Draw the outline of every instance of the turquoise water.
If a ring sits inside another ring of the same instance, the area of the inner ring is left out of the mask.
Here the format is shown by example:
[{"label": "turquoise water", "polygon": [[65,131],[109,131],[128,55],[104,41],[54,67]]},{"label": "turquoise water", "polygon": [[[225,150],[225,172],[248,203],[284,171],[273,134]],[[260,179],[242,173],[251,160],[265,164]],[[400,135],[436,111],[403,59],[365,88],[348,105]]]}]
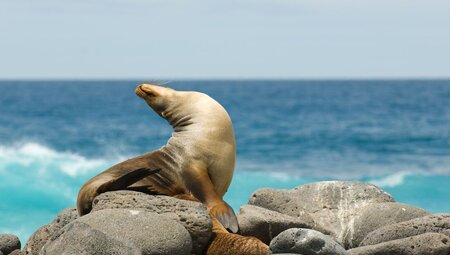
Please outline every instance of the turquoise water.
[{"label": "turquoise water", "polygon": [[[235,176],[225,198],[237,211],[255,189],[263,187],[290,188],[309,182],[327,180],[359,180],[374,183],[393,195],[397,201],[412,204],[434,212],[450,212],[450,81],[203,81],[170,83],[173,88],[206,92],[224,105],[234,122],[238,151]],[[171,133],[170,126],[150,110],[145,103],[133,94],[137,81],[2,81],[0,85],[0,204],[0,231],[18,234],[23,242],[40,226],[52,220],[56,213],[66,207],[74,207],[78,190],[83,183],[97,173],[127,158],[158,148],[166,142]]]}]

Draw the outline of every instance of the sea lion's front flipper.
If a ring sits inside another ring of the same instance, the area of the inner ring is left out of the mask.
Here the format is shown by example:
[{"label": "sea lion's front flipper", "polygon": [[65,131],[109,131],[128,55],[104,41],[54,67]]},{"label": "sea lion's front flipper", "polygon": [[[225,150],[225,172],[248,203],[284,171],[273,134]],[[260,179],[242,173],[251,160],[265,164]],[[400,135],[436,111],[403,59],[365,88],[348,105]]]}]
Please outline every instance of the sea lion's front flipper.
[{"label": "sea lion's front flipper", "polygon": [[144,178],[156,173],[160,171],[161,169],[140,168],[135,170],[130,171],[123,175],[117,178],[104,183],[98,187],[98,194],[108,191],[122,190]]},{"label": "sea lion's front flipper", "polygon": [[183,171],[182,175],[188,189],[194,196],[196,198],[206,205],[211,216],[219,220],[222,225],[226,228],[230,230],[235,234],[238,230],[238,224],[236,216],[233,210],[216,192],[209,176],[206,168],[200,164],[192,164],[189,170]]},{"label": "sea lion's front flipper", "polygon": [[233,210],[226,202],[222,200],[222,203],[217,204],[212,206],[213,207],[208,207],[210,215],[214,217],[226,228],[230,230],[235,234],[238,230],[238,225],[237,218]]}]

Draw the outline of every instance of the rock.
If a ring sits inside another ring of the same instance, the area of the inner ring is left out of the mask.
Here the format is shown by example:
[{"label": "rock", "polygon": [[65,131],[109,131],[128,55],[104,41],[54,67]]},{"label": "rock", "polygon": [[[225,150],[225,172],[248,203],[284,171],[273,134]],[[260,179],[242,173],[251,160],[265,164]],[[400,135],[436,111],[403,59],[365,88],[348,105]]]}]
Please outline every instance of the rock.
[{"label": "rock", "polygon": [[61,228],[68,224],[69,223],[79,218],[79,216],[76,208],[67,208],[58,213],[58,214],[52,222],[53,224],[57,225]]},{"label": "rock", "polygon": [[17,249],[18,250],[15,250],[8,255],[24,255],[24,254],[21,250]]},{"label": "rock", "polygon": [[45,244],[60,228],[55,227],[55,225],[50,223],[41,227],[36,231],[30,237],[25,245],[23,250],[26,255],[37,255]]},{"label": "rock", "polygon": [[79,217],[77,212],[75,208],[67,208],[60,212],[51,223],[43,226],[33,233],[27,242],[24,247],[23,252],[28,255],[35,255],[39,253],[41,249],[50,238],[66,225]]},{"label": "rock", "polygon": [[298,228],[293,228],[282,232],[270,242],[270,252],[275,253],[292,252],[307,255],[342,255],[346,254],[345,249],[331,238],[330,237],[319,232],[314,230]]},{"label": "rock", "polygon": [[434,214],[402,222],[395,224],[385,226],[377,229],[369,233],[360,244],[360,246],[372,245],[393,240],[400,239],[413,236],[431,232],[444,234],[450,237],[450,214]]},{"label": "rock", "polygon": [[294,217],[302,217],[302,215],[309,214],[318,226],[329,231],[334,238],[342,243],[345,231],[344,227],[348,225],[361,207],[369,204],[387,202],[394,202],[394,199],[388,194],[372,184],[357,182],[330,181],[302,185],[290,190],[260,189],[253,193],[249,200],[249,204],[258,206]]},{"label": "rock", "polygon": [[113,192],[107,192],[100,195],[93,200],[93,211],[96,211],[105,209],[120,208],[139,209],[163,215],[179,222],[188,230],[192,238],[193,248],[192,252],[195,254],[202,254],[208,244],[211,237],[212,229],[212,224],[207,209],[203,204],[198,202],[179,199],[167,196],[155,196],[133,191],[117,191]]},{"label": "rock", "polygon": [[450,252],[450,244],[449,237],[445,235],[436,233],[427,233],[415,236],[386,242],[374,245],[364,246],[348,250],[348,255],[420,255],[448,255]]},{"label": "rock", "polygon": [[261,207],[250,205],[245,205],[241,207],[237,217],[239,224],[239,234],[246,236],[253,236],[267,244],[276,236],[283,231],[292,228],[305,228],[314,229],[315,224],[309,214],[304,214],[301,218],[297,217],[293,217],[273,211]]},{"label": "rock", "polygon": [[127,244],[132,243],[141,250],[143,255],[150,255],[175,254],[184,255],[191,254],[192,246],[191,238],[188,231],[178,222],[165,216],[141,210],[121,209],[105,209],[100,211],[92,212],[73,222],[80,222],[85,223],[94,229],[103,232],[109,237],[123,242]]},{"label": "rock", "polygon": [[19,239],[17,236],[10,234],[0,234],[0,251],[5,254],[9,254],[13,251],[21,248],[21,244]]},{"label": "rock", "polygon": [[424,216],[430,214],[422,209],[408,205],[399,203],[378,203],[367,205],[360,210],[357,216],[352,223],[350,223],[346,231],[344,241],[345,247],[350,248],[358,247],[362,240],[371,232],[381,227],[409,220],[415,218]]},{"label": "rock", "polygon": [[94,229],[87,224],[78,221],[70,224],[63,228],[58,234],[54,235],[48,243],[44,245],[41,252],[38,254],[43,255],[54,255],[71,254],[90,255],[94,254],[99,255],[107,255],[111,254],[118,255],[138,255],[142,254],[139,248],[131,243],[117,240],[98,230]]}]

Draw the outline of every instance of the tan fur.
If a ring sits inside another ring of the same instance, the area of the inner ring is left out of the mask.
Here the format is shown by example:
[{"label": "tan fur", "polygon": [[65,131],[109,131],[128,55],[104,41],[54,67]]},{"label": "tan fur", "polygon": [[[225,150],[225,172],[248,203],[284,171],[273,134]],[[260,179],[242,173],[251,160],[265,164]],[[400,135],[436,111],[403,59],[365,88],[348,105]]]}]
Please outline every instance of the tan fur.
[{"label": "tan fur", "polygon": [[[217,218],[226,227],[236,232],[238,227],[236,217],[232,209],[222,198],[229,186],[233,175],[236,152],[236,148],[233,128],[231,120],[226,111],[219,103],[205,94],[197,92],[179,91],[151,84],[141,84],[136,89],[136,94],[145,100],[150,107],[172,125],[174,132],[165,146],[152,152],[122,162],[104,171],[87,182],[81,189],[78,196],[77,207],[80,215],[88,213],[91,209],[93,199],[99,194],[110,190],[123,189],[136,190],[152,194],[160,194],[172,196],[192,195],[206,205],[211,215]],[[145,169],[151,171],[158,169],[159,171],[146,176]],[[132,175],[137,169],[141,170],[136,175]]]},{"label": "tan fur", "polygon": [[265,255],[269,254],[269,247],[264,243],[258,239],[254,237],[248,237],[230,233],[224,229],[222,225],[216,219],[212,218],[213,226],[213,234],[209,245],[205,254],[208,255]]}]

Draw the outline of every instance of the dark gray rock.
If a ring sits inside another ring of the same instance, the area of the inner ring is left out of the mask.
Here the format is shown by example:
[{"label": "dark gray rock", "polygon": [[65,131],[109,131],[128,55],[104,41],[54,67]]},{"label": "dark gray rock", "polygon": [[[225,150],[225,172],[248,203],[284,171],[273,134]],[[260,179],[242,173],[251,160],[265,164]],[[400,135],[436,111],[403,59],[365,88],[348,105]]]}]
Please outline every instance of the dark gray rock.
[{"label": "dark gray rock", "polygon": [[381,227],[428,215],[429,213],[422,209],[409,205],[398,203],[378,203],[367,205],[359,210],[357,215],[352,224],[351,222],[346,230],[344,241],[345,247],[350,248],[358,247],[362,240],[371,232]]},{"label": "dark gray rock", "polygon": [[121,241],[111,237],[104,233],[91,227],[87,224],[80,222],[74,222],[69,224],[56,234],[52,236],[47,244],[46,243],[39,254],[41,255],[70,255],[72,254],[83,255],[141,255],[141,250],[131,243]]},{"label": "dark gray rock", "polygon": [[0,234],[0,251],[5,254],[8,254],[17,249],[19,249],[21,248],[21,244],[19,239],[17,236],[10,234]]},{"label": "dark gray rock", "polygon": [[450,244],[449,237],[445,235],[436,233],[427,233],[419,235],[402,239],[395,240],[374,245],[364,246],[348,250],[348,255],[425,255],[446,255],[450,254]]},{"label": "dark gray rock", "polygon": [[331,238],[330,237],[319,232],[314,230],[298,228],[293,228],[282,232],[270,242],[270,251],[273,253],[281,253],[292,252],[307,255],[342,255],[346,254],[345,249]]},{"label": "dark gray rock", "polygon": [[402,222],[395,224],[385,226],[378,229],[369,233],[360,244],[360,246],[372,245],[393,240],[409,237],[426,233],[439,233],[444,234],[450,237],[450,214],[434,214]]},{"label": "dark gray rock", "polygon": [[250,205],[245,205],[241,207],[237,217],[239,224],[239,234],[246,236],[253,236],[267,244],[276,236],[283,231],[292,228],[305,228],[314,229],[315,224],[311,217],[306,213],[302,218],[293,217],[273,211],[261,207]]},{"label": "dark gray rock", "polygon": [[358,182],[328,181],[326,182],[320,182],[303,185],[291,190],[260,189],[253,193],[249,200],[249,204],[258,206],[282,213],[294,217],[301,217],[306,214],[310,215],[318,226],[329,231],[334,238],[340,242],[343,242],[345,228],[353,219],[359,209],[368,204],[387,202],[394,202],[394,199],[387,193],[372,184]]},{"label": "dark gray rock", "polygon": [[35,255],[39,253],[41,249],[49,239],[66,225],[79,217],[77,212],[75,208],[67,208],[60,212],[51,223],[43,226],[33,233],[27,242],[24,247],[23,252],[28,255]]},{"label": "dark gray rock", "polygon": [[202,203],[174,198],[167,196],[154,196],[145,194],[140,192],[128,191],[117,191],[113,192],[107,192],[100,195],[93,200],[93,211],[97,211],[105,209],[121,208],[136,209],[143,210],[163,215],[179,222],[189,231],[192,239],[193,248],[192,252],[195,254],[201,254],[208,244],[212,234],[212,224],[207,209]]},{"label": "dark gray rock", "polygon": [[88,224],[91,227],[104,233],[109,237],[119,240],[125,243],[132,243],[141,250],[143,255],[150,255],[175,254],[184,255],[191,254],[192,246],[191,238],[188,231],[178,222],[165,216],[141,210],[127,209],[104,209],[104,210],[92,212],[73,222],[80,222]]}]

